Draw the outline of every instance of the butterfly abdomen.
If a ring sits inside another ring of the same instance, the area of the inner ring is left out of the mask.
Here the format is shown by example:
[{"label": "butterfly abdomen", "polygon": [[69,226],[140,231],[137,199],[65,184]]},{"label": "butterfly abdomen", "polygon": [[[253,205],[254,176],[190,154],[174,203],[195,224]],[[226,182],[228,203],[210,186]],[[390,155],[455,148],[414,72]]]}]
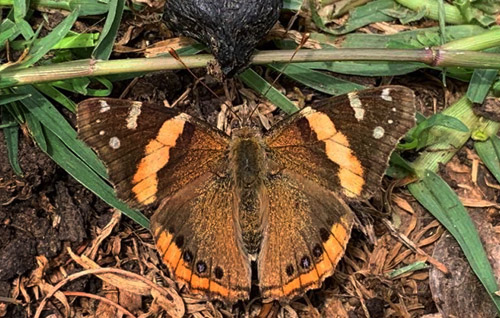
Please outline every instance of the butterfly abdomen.
[{"label": "butterfly abdomen", "polygon": [[230,159],[233,171],[233,179],[236,186],[234,190],[235,194],[237,209],[236,209],[242,236],[243,243],[248,254],[252,255],[256,255],[259,249],[262,236],[261,230],[263,198],[262,194],[263,188],[264,169],[263,165],[264,161],[264,150],[261,144],[260,138],[255,136],[234,138],[232,143]]}]

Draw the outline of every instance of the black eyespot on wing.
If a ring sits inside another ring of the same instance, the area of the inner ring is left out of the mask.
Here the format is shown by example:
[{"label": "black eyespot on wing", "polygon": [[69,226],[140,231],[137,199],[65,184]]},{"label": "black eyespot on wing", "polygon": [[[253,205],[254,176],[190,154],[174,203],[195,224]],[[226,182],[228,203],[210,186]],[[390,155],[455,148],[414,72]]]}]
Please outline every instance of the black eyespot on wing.
[{"label": "black eyespot on wing", "polygon": [[323,252],[322,248],[320,244],[316,244],[313,248],[312,252],[313,256],[317,258],[320,257],[323,253]]},{"label": "black eyespot on wing", "polygon": [[310,256],[303,256],[300,262],[300,266],[304,269],[308,269],[311,265],[311,261],[309,257]]},{"label": "black eyespot on wing", "polygon": [[292,276],[293,275],[295,270],[294,269],[293,265],[292,264],[288,264],[285,270],[287,275],[290,276]]},{"label": "black eyespot on wing", "polygon": [[184,245],[184,236],[182,235],[180,235],[176,237],[175,242],[176,246],[180,248]]},{"label": "black eyespot on wing", "polygon": [[215,277],[218,279],[222,279],[222,278],[224,275],[223,269],[219,266],[216,266],[214,270]]},{"label": "black eyespot on wing", "polygon": [[191,263],[193,259],[193,255],[191,251],[187,250],[183,253],[183,260],[188,263]]},{"label": "black eyespot on wing", "polygon": [[326,229],[324,228],[320,228],[320,234],[319,232],[322,241],[325,242],[327,242],[330,236],[330,232]]},{"label": "black eyespot on wing", "polygon": [[196,268],[197,272],[201,274],[202,273],[206,272],[207,268],[207,266],[205,262],[201,260],[196,263]]}]

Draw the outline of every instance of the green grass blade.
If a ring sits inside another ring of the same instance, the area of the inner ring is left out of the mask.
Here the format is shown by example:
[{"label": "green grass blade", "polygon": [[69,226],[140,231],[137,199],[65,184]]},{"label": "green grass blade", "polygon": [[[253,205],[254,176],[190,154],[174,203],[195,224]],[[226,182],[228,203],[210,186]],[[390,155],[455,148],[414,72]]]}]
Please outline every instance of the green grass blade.
[{"label": "green grass blade", "polygon": [[330,34],[339,35],[347,33],[369,24],[377,22],[392,21],[394,18],[384,13],[383,10],[391,9],[397,6],[393,0],[376,0],[368,3],[353,10],[352,11],[348,20],[343,26],[336,28],[327,27],[328,21],[322,19],[318,14],[315,5],[315,1],[311,1],[311,7],[312,17],[317,27]]},{"label": "green grass blade", "polygon": [[284,0],[283,3],[283,9],[285,10],[296,11],[300,10],[301,6],[302,6],[303,0]]},{"label": "green grass blade", "polygon": [[429,265],[424,261],[418,261],[411,264],[404,266],[403,266],[388,273],[386,275],[389,279],[393,279],[401,275],[429,268]]},{"label": "green grass blade", "polygon": [[[15,101],[18,101],[31,96],[28,94],[6,94],[4,95],[0,95],[0,105],[3,105],[11,103]],[[4,93],[3,91],[2,94]]]},{"label": "green grass blade", "polygon": [[18,125],[10,113],[4,108],[0,108],[1,120],[2,125],[8,125],[8,127],[3,128],[4,137],[6,142],[8,159],[11,166],[15,174],[22,177],[23,173],[18,160],[18,143],[19,127]]},{"label": "green grass blade", "polygon": [[47,52],[51,50],[53,46],[61,40],[69,31],[75,22],[79,14],[79,10],[77,9],[72,12],[56,27],[49,34],[39,41],[34,44],[31,49],[26,59],[20,64],[16,66],[13,66],[13,68],[24,68],[28,67],[32,65],[41,59]]},{"label": "green grass blade", "polygon": [[69,110],[74,113],[76,113],[76,104],[70,99],[56,88],[50,84],[35,84],[36,89],[37,89],[44,94],[57,102]]},{"label": "green grass blade", "polygon": [[[475,69],[469,84],[467,92],[467,97],[474,103],[482,103],[488,94],[494,82],[497,80],[498,70],[492,69]],[[488,52],[499,53],[500,49],[498,48],[492,48],[484,51]]]},{"label": "green grass blade", "polygon": [[[346,48],[401,48],[405,45],[405,47],[420,48],[439,45],[439,27],[433,27],[429,28],[422,28],[414,30],[401,32],[395,34],[385,35],[354,33],[346,35],[345,40],[341,43],[341,47]],[[446,32],[445,37],[447,43],[455,40],[474,36],[488,32],[485,29],[474,25],[459,25],[455,26],[448,26],[445,28]],[[326,41],[325,37],[330,37],[327,35],[320,35],[319,41],[322,42]],[[312,36],[311,38],[317,39]]]},{"label": "green grass blade", "polygon": [[45,136],[43,132],[42,126],[39,120],[31,113],[27,110],[24,111],[24,116],[27,127],[32,137],[37,140],[37,143],[39,147],[42,151],[46,152],[47,150],[47,144]]},{"label": "green grass blade", "polygon": [[248,86],[256,91],[262,95],[266,94],[265,97],[274,104],[285,112],[291,114],[298,111],[298,107],[294,104],[285,96],[276,89],[269,83],[254,71],[249,68],[242,73],[238,75],[238,78],[244,82]]},{"label": "green grass blade", "polygon": [[31,94],[31,97],[20,101],[41,123],[45,127],[56,135],[78,156],[103,178],[106,178],[107,174],[105,167],[92,150],[87,147],[84,143],[77,139],[77,133],[53,105],[39,92],[32,86],[27,85],[15,89],[15,93],[26,94]]},{"label": "green grass blade", "polygon": [[[488,94],[493,84],[497,78],[498,70],[492,69],[475,69],[471,78],[467,92],[467,97],[474,103],[482,103]],[[491,49],[485,51],[489,52],[500,52],[500,49],[496,48]]]},{"label": "green grass blade", "polygon": [[9,39],[17,37],[20,33],[21,32],[19,26],[12,21],[8,19],[4,19],[0,25],[0,49],[3,49],[5,46],[5,44]]},{"label": "green grass blade", "polygon": [[25,15],[26,16],[29,4],[29,0],[14,0],[13,2],[14,16],[14,21],[17,23],[24,19]]},{"label": "green grass blade", "polygon": [[427,170],[421,181],[409,185],[408,187],[413,196],[430,212],[439,220],[454,237],[461,247],[473,270],[487,291],[500,313],[500,297],[494,294],[498,291],[496,280],[476,229],[466,210],[458,198],[455,192],[434,172]]},{"label": "green grass blade", "polygon": [[[53,46],[52,46],[51,50],[71,49],[78,48],[83,48],[94,47],[96,44],[96,40],[100,34],[96,33],[81,34],[74,32],[69,32],[67,35]],[[11,48],[15,50],[22,50],[32,44],[32,41],[17,40],[10,43]],[[34,45],[38,43],[43,39],[33,41]]]},{"label": "green grass blade", "polygon": [[390,164],[385,173],[389,176],[396,179],[401,179],[411,174],[414,175],[415,171],[411,163],[404,159],[398,152],[394,151],[391,155],[390,160]]},{"label": "green grass blade", "polygon": [[92,54],[93,57],[97,59],[106,60],[110,57],[121,20],[125,4],[125,0],[111,0],[109,3],[109,8],[106,20],[101,34],[98,42]]},{"label": "green grass blade", "polygon": [[[396,0],[398,3],[415,11],[420,11],[424,10],[426,13],[426,17],[434,20],[438,20],[439,10],[439,5],[438,1],[434,0]],[[459,9],[456,7],[447,3],[444,4],[445,10],[445,19],[446,23],[451,24],[466,24],[467,20],[463,17]]]},{"label": "green grass blade", "polygon": [[475,69],[472,76],[467,92],[467,97],[474,103],[482,103],[486,97],[492,85],[496,79],[498,74],[498,70],[492,69]]},{"label": "green grass blade", "polygon": [[349,81],[348,81],[337,78],[327,74],[309,69],[296,64],[273,63],[268,65],[271,68],[286,75],[296,81],[321,92],[332,95],[341,95],[356,90],[360,90],[366,87]]},{"label": "green grass blade", "polygon": [[[60,139],[48,129],[44,129],[47,139],[48,148],[47,148],[46,152],[54,161],[74,178],[108,204],[120,210],[126,215],[145,228],[149,228],[149,221],[142,213],[131,209],[124,203],[117,199],[113,189],[101,178],[83,161],[70,150],[61,139]],[[35,138],[37,142],[39,141]]]},{"label": "green grass blade", "polygon": [[481,142],[475,142],[474,145],[475,149],[482,161],[493,175],[499,183],[500,181],[500,138],[497,136],[491,136],[488,140]]}]

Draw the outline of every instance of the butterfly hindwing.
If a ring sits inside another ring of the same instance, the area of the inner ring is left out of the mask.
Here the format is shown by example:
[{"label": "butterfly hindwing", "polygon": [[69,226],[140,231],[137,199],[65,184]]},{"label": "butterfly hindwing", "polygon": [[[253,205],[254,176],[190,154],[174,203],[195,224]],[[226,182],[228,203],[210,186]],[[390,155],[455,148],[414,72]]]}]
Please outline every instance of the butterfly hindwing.
[{"label": "butterfly hindwing", "polygon": [[192,292],[205,294],[212,298],[217,298],[230,302],[248,298],[250,290],[251,278],[250,263],[244,252],[241,242],[241,234],[235,218],[235,208],[230,176],[220,176],[212,174],[206,174],[182,189],[162,204],[152,218],[151,227],[156,239],[158,249],[164,262],[177,280],[188,284]]},{"label": "butterfly hindwing", "polygon": [[352,212],[345,202],[340,197],[317,184],[293,172],[285,169],[269,178],[265,183],[266,187],[268,206],[263,227],[263,235],[264,239],[258,259],[258,268],[260,289],[263,297],[285,301],[289,301],[294,297],[310,289],[319,287],[324,279],[333,273],[338,262],[344,254],[345,247],[349,239],[352,225]]}]

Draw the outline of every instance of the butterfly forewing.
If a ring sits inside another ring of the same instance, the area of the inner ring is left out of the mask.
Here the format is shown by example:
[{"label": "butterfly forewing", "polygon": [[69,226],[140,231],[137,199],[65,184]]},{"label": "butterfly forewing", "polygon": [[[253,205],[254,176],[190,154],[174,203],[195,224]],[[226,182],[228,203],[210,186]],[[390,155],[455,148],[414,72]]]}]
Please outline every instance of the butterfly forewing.
[{"label": "butterfly forewing", "polygon": [[272,150],[270,154],[272,160],[309,178],[332,191],[337,191],[350,200],[368,199],[379,186],[390,156],[397,143],[415,123],[415,100],[413,90],[399,86],[386,86],[381,88],[369,89],[330,98],[322,101],[311,107],[307,107],[276,126],[275,129],[270,130],[266,138],[267,143]]},{"label": "butterfly forewing", "polygon": [[200,176],[215,169],[225,157],[225,153],[230,138],[206,124],[188,115],[156,104],[136,102],[127,100],[104,98],[93,98],[78,104],[78,137],[95,149],[108,168],[110,180],[115,186],[118,197],[136,208],[153,203],[174,193]]}]

